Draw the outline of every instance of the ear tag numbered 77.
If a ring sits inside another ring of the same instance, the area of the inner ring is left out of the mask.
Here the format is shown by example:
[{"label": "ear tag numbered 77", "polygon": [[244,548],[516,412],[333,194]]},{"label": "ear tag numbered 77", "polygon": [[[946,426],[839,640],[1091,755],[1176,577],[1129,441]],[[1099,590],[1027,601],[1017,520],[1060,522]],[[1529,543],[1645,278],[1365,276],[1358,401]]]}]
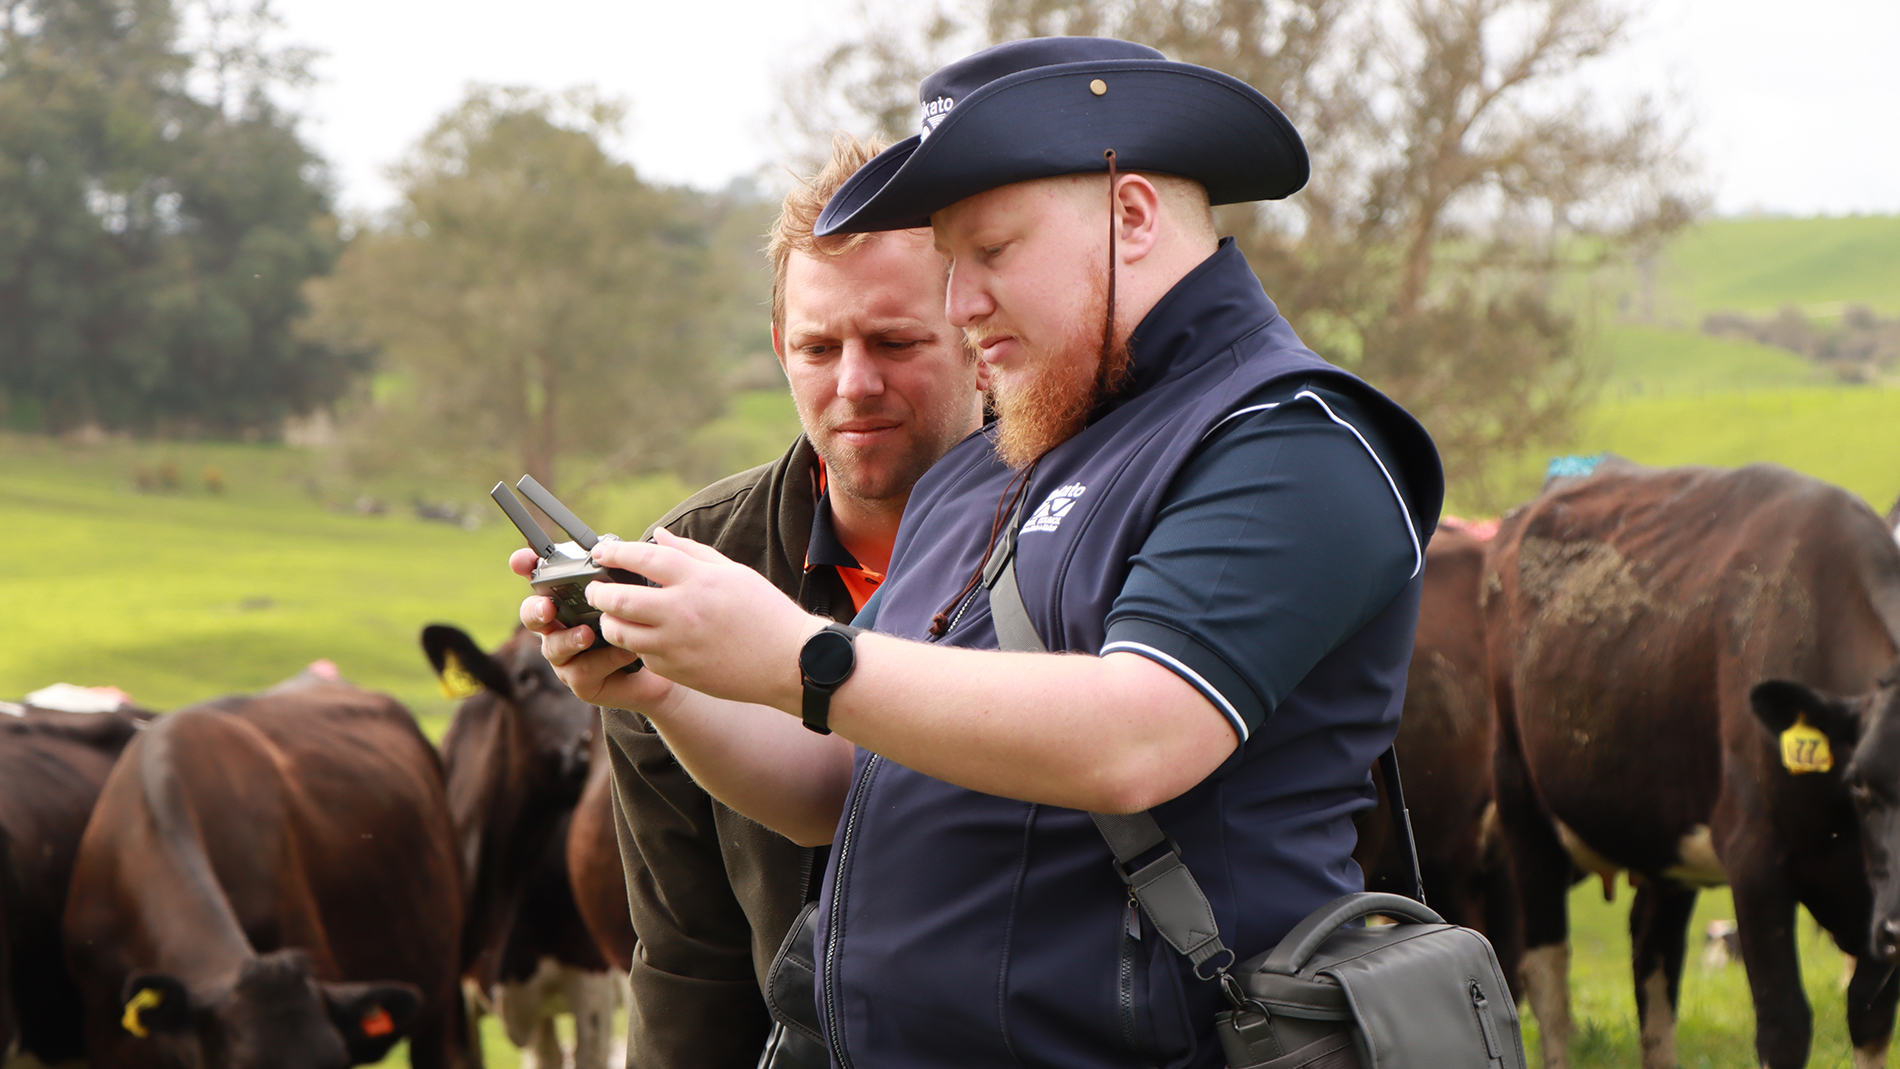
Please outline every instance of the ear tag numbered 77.
[{"label": "ear tag numbered 77", "polygon": [[1825,734],[1808,723],[1805,716],[1799,716],[1793,725],[1780,734],[1781,759],[1785,767],[1791,774],[1822,773],[1830,771],[1833,764],[1830,746]]}]

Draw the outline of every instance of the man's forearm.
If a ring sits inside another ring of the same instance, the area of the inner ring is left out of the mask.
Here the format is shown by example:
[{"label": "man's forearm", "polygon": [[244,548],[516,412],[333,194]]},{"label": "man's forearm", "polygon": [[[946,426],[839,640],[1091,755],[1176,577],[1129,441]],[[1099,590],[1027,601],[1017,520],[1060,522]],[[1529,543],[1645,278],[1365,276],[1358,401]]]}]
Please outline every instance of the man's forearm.
[{"label": "man's forearm", "polygon": [[736,811],[807,847],[831,842],[849,788],[853,756],[853,745],[838,736],[820,736],[773,708],[724,700],[679,686],[668,700],[646,714],[679,762],[707,792]]},{"label": "man's forearm", "polygon": [[858,668],[833,699],[830,726],[854,743],[936,778],[985,793],[1098,812],[1136,812],[1173,798],[1204,779],[1238,744],[1232,729],[1200,693],[1168,669],[1136,654],[1118,653],[1105,657],[968,650],[931,646],[868,633],[858,638]]},{"label": "man's forearm", "polygon": [[[1061,655],[947,648],[870,633],[857,637],[857,668],[831,699],[830,727],[851,742],[948,783],[1001,796],[1102,812],[1137,812],[1179,795],[1214,771],[1239,743],[1234,729],[1206,697],[1170,669],[1137,654]],[[826,621],[800,608],[755,573],[705,547],[661,532],[658,543],[603,543],[594,551],[597,561],[645,574],[661,587],[595,583],[587,589],[609,640],[622,650],[639,650],[665,679],[734,701],[756,702],[744,720],[730,717],[730,709],[673,717],[666,709],[654,718],[671,741],[675,720],[705,735],[685,743],[719,763],[706,774],[768,766],[783,758],[770,750],[817,738],[795,719],[803,701],[797,660],[801,646]],[[826,815],[835,823],[845,793],[825,779]],[[811,842],[810,805],[800,802],[801,828],[794,841]],[[753,786],[722,780],[728,791],[751,793]],[[839,763],[848,772],[848,747]]]}]

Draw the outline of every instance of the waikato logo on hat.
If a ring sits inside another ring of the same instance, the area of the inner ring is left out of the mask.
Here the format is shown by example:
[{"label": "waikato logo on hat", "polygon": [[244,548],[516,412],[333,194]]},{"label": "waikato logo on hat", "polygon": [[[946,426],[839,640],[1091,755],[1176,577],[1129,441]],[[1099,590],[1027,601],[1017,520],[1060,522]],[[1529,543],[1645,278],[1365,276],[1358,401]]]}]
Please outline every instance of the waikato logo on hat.
[{"label": "waikato logo on hat", "polygon": [[926,138],[943,122],[955,105],[955,100],[947,96],[940,96],[922,105],[922,121],[920,137]]}]

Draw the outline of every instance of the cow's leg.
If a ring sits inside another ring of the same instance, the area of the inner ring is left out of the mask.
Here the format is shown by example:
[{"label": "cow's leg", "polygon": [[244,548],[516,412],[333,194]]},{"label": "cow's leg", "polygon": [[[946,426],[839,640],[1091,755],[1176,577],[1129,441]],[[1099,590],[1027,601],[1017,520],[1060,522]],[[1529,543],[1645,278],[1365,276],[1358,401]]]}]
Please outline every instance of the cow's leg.
[{"label": "cow's leg", "polygon": [[528,1043],[523,1045],[520,1064],[523,1069],[564,1069],[564,1055],[559,1041],[555,1015],[544,1013],[533,1024]]},{"label": "cow's leg", "polygon": [[1854,1047],[1854,1069],[1880,1069],[1884,1066],[1895,1020],[1896,1005],[1900,1000],[1900,979],[1896,979],[1893,967],[1877,959],[1862,957],[1855,960],[1854,973],[1847,989],[1847,1013],[1850,1039]]},{"label": "cow's leg", "polygon": [[1632,945],[1632,960],[1644,1069],[1675,1069],[1677,1007],[1688,925],[1697,895],[1697,891],[1651,880],[1643,883],[1636,893],[1629,920]]},{"label": "cow's leg", "polygon": [[478,1027],[480,1005],[465,998],[463,991],[456,991],[438,1011],[418,1023],[410,1038],[409,1063],[412,1069],[483,1069]]},{"label": "cow's leg", "polygon": [[574,1069],[608,1069],[613,1036],[614,1012],[619,1001],[619,981],[612,972],[572,969],[564,978],[564,991],[575,1021]]},{"label": "cow's leg", "polygon": [[1736,873],[1733,888],[1739,939],[1757,1020],[1756,1051],[1766,1069],[1800,1069],[1807,1060],[1812,1038],[1812,1013],[1802,987],[1796,943],[1796,904],[1793,894],[1776,874]]},{"label": "cow's leg", "polygon": [[1504,858],[1492,859],[1480,877],[1485,933],[1492,945],[1515,998],[1521,1000],[1524,996],[1521,968],[1525,947],[1517,889],[1510,866]]},{"label": "cow's leg", "polygon": [[[1569,961],[1567,900],[1572,862],[1533,791],[1521,757],[1507,730],[1495,751],[1498,815],[1518,894],[1524,948],[1519,969],[1520,990],[1539,1024],[1543,1069],[1568,1069],[1568,1046],[1572,1031],[1568,985]],[[1501,722],[1507,710],[1500,710]]]}]

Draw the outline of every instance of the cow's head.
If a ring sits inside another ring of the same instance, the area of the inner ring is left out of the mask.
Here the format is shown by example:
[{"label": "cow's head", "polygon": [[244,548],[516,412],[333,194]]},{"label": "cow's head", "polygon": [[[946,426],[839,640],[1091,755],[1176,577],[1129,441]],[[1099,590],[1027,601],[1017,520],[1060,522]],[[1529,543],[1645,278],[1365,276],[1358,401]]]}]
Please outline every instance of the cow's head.
[{"label": "cow's head", "polygon": [[379,1061],[410,1031],[421,1005],[417,988],[405,983],[333,983],[314,978],[307,958],[300,952],[287,949],[246,960],[235,982],[217,991],[196,996],[177,977],[151,973],[135,975],[126,982],[122,1027],[137,1041],[158,1046],[162,1062],[213,1069],[336,1069]]},{"label": "cow's head", "polygon": [[423,630],[422,644],[447,693],[466,695],[443,740],[442,753],[448,798],[469,895],[463,950],[464,962],[485,962],[478,967],[487,983],[528,873],[563,817],[572,811],[585,784],[597,712],[563,684],[542,654],[537,634],[521,630],[491,654],[482,650],[464,631],[447,625],[431,625]]},{"label": "cow's head", "polygon": [[538,636],[522,629],[491,654],[482,650],[469,635],[455,627],[437,624],[424,627],[422,645],[446,692],[466,698],[456,720],[470,720],[501,713],[507,721],[496,741],[511,751],[509,757],[517,775],[526,776],[528,790],[558,798],[568,806],[577,801],[587,775],[595,710],[564,685],[541,653]]},{"label": "cow's head", "polygon": [[1786,740],[1796,750],[1783,759],[1793,777],[1827,785],[1850,800],[1856,815],[1872,904],[1869,934],[1869,951],[1891,963],[1900,960],[1900,829],[1900,689],[1891,673],[1870,692],[1846,698],[1790,681],[1772,680],[1755,685],[1750,696],[1754,713],[1780,745],[1783,734],[1804,722],[1825,737],[1827,761],[1811,760],[1819,748],[1813,741],[1802,746],[1799,734]]}]

